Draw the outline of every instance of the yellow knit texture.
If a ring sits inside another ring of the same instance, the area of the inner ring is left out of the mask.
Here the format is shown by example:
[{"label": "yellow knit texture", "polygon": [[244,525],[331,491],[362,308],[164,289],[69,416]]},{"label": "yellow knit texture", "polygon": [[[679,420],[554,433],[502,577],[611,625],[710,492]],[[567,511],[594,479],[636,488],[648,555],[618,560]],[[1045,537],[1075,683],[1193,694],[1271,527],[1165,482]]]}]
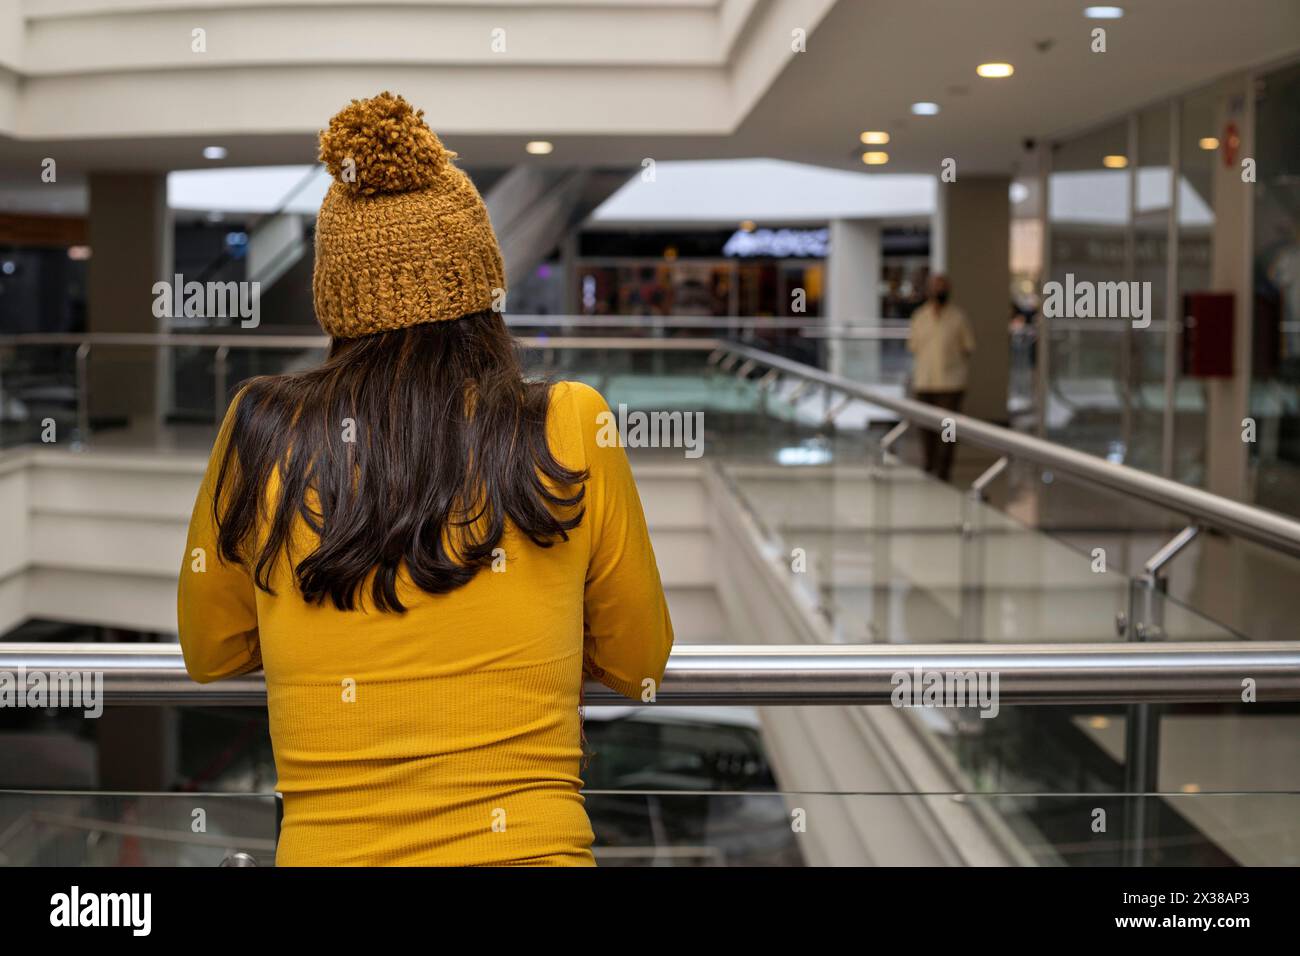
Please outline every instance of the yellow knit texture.
[{"label": "yellow knit texture", "polygon": [[506,286],[500,249],[483,202],[476,188],[423,120],[423,114],[400,97],[387,92],[366,100],[356,100],[336,115],[320,136],[320,158],[334,178],[317,217],[313,290],[317,320],[327,334],[339,338],[352,338],[429,322],[452,320],[501,305]]}]

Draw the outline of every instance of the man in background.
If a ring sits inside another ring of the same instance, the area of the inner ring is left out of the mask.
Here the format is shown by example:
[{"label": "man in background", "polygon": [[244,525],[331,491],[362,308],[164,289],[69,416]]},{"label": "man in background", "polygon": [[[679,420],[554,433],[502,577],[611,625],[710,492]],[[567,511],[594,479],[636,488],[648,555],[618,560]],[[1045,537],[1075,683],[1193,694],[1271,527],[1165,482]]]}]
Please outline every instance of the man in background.
[{"label": "man in background", "polygon": [[[927,301],[912,314],[907,348],[914,356],[912,387],[916,400],[955,412],[960,412],[967,381],[969,358],[975,347],[974,337],[965,313],[950,302],[951,288],[947,276],[935,273],[929,280]],[[950,477],[955,442],[943,442],[939,432],[926,429],[922,434],[924,470],[946,482]]]}]

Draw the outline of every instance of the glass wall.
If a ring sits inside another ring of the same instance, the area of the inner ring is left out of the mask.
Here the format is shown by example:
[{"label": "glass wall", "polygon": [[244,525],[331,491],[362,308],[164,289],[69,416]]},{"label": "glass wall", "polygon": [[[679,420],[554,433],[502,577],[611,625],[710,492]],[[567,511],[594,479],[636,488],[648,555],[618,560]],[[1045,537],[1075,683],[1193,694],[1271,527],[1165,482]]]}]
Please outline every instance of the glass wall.
[{"label": "glass wall", "polygon": [[[1219,162],[1218,117],[1221,96],[1212,89],[1205,89],[1184,97],[1179,104],[1178,133],[1178,164],[1179,174],[1176,284],[1179,310],[1175,314],[1181,316],[1181,304],[1186,293],[1213,290],[1212,270],[1215,217],[1215,164]],[[1172,478],[1191,484],[1205,485],[1206,459],[1207,400],[1205,381],[1181,374],[1181,360],[1175,382]]]},{"label": "glass wall", "polygon": [[1126,463],[1152,472],[1163,473],[1166,363],[1170,329],[1166,313],[1170,215],[1174,197],[1174,175],[1172,167],[1171,106],[1162,102],[1141,112],[1135,119],[1136,145],[1131,247],[1133,267],[1131,277],[1143,285],[1142,310],[1146,313],[1135,322],[1123,322],[1128,349],[1128,394],[1131,408]]},{"label": "glass wall", "polygon": [[1280,510],[1300,514],[1300,63],[1261,76],[1255,89],[1257,181],[1254,186],[1253,329],[1252,382],[1249,413],[1258,425],[1257,440],[1252,447],[1258,503]]},{"label": "glass wall", "polygon": [[1130,358],[1131,337],[1121,320],[1079,316],[1069,291],[1085,283],[1097,284],[1130,279],[1132,247],[1129,226],[1131,212],[1130,135],[1128,123],[1120,122],[1053,146],[1049,187],[1049,281],[1062,284],[1062,314],[1048,315],[1054,309],[1045,304],[1049,378],[1043,411],[1048,438],[1122,462],[1126,460],[1131,431]]},{"label": "glass wall", "polygon": [[[1046,436],[1077,448],[1194,485],[1207,485],[1210,381],[1187,372],[1185,303],[1188,293],[1222,291],[1238,271],[1234,249],[1216,249],[1216,215],[1222,211],[1227,225],[1218,240],[1225,243],[1239,214],[1236,170],[1244,158],[1254,159],[1257,181],[1245,180],[1254,229],[1240,255],[1253,257],[1249,406],[1219,418],[1234,421],[1246,413],[1257,422],[1257,440],[1250,446],[1255,503],[1285,512],[1300,513],[1300,186],[1300,63],[1259,73],[1254,83],[1253,157],[1246,157],[1240,146],[1251,141],[1241,84],[1223,83],[1150,105],[1143,110],[1051,145],[1046,283],[1060,283],[1066,300],[1050,315],[1047,305],[1049,285],[1043,285],[1048,364],[1039,414]],[[1120,283],[1130,300],[1127,318],[1105,313],[1105,286]],[[1075,308],[1074,298],[1085,285],[1096,295],[1090,314]],[[1231,393],[1217,389],[1220,403]]]}]

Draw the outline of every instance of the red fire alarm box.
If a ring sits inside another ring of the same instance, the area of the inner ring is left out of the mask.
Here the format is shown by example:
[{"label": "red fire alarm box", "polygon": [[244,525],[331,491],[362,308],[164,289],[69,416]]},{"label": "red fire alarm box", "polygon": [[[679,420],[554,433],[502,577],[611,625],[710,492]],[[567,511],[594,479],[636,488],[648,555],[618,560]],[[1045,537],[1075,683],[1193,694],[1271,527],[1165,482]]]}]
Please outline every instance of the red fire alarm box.
[{"label": "red fire alarm box", "polygon": [[1183,295],[1183,375],[1191,377],[1205,378],[1228,377],[1233,376],[1234,294],[1229,292],[1194,292]]}]

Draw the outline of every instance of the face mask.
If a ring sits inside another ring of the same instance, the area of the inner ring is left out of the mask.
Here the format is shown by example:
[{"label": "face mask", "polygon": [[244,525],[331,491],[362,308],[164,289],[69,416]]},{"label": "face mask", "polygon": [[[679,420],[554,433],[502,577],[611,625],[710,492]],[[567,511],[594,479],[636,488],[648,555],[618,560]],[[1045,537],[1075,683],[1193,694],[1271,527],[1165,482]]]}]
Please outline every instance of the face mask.
[{"label": "face mask", "polygon": [[941,306],[946,304],[949,299],[949,291],[940,291],[935,294],[935,300]]}]

